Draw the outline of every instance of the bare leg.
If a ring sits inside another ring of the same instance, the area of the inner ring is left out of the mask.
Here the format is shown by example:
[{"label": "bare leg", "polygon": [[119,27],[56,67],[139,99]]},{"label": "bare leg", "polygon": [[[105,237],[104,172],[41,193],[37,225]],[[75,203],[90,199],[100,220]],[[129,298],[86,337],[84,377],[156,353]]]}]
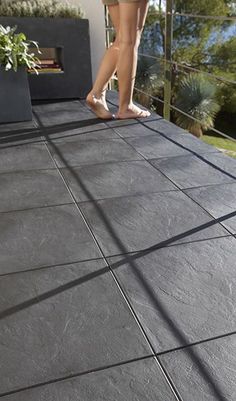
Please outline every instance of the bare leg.
[{"label": "bare leg", "polygon": [[120,11],[120,25],[119,29],[120,45],[120,49],[117,67],[117,71],[119,86],[119,109],[116,116],[121,119],[128,118],[146,117],[150,115],[148,111],[140,109],[140,108],[134,105],[132,101],[135,77],[137,68],[138,48],[143,27],[147,12],[148,5],[146,0],[142,0],[132,3],[119,3]]},{"label": "bare leg", "polygon": [[[109,13],[114,27],[116,31],[116,39],[112,45],[107,50],[103,58],[93,87],[86,99],[89,106],[91,107],[98,117],[105,119],[110,119],[112,116],[107,106],[105,98],[106,89],[109,81],[117,69],[118,66],[119,54],[120,24],[120,5],[109,6]],[[144,117],[150,115],[150,113],[141,109],[133,104],[132,100],[137,64],[137,52],[141,36],[145,22],[148,9],[148,4],[147,0],[141,0],[134,3],[136,11],[133,14],[136,21],[132,41],[134,41],[136,46],[136,53],[134,54],[131,77],[128,77],[129,90],[128,91],[128,99],[127,105],[129,102],[128,109],[123,113],[118,113],[117,118],[127,118]],[[121,83],[118,87],[122,93],[121,85],[126,89],[125,83],[122,79],[122,74],[121,77]],[[125,22],[129,24],[129,20]],[[126,12],[125,9],[123,15]],[[129,68],[130,66],[130,60],[129,62]],[[125,70],[125,76],[127,75]]]},{"label": "bare leg", "polygon": [[[138,36],[139,34],[138,42],[138,46],[140,41],[142,33],[144,28],[147,15],[149,6],[149,4],[147,0],[141,0],[140,3],[139,24],[138,22]],[[133,96],[135,82],[135,79],[133,79],[132,82],[132,90],[131,88],[132,94],[132,98]],[[135,110],[140,113],[140,108],[136,106],[132,103],[132,104],[133,109],[137,109]],[[137,66],[136,64],[135,71],[135,75],[137,70]]]},{"label": "bare leg", "polygon": [[116,31],[116,38],[112,45],[107,49],[104,55],[99,68],[97,76],[92,89],[88,95],[86,99],[87,103],[92,109],[98,117],[105,119],[113,118],[108,108],[105,97],[106,90],[108,83],[115,72],[117,67],[118,58],[119,52],[119,5],[113,5],[109,6],[109,10],[110,16],[112,20],[113,25]]}]

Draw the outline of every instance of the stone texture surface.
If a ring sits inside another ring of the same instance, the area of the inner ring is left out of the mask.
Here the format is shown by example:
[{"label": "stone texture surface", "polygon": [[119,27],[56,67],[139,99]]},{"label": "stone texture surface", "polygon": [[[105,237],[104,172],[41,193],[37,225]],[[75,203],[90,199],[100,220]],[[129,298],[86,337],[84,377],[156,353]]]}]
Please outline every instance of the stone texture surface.
[{"label": "stone texture surface", "polygon": [[163,118],[160,118],[160,119],[153,121],[145,123],[145,125],[158,133],[164,134],[166,136],[175,139],[178,137],[179,139],[179,135],[187,135],[188,133],[187,131],[177,126],[173,123],[168,121]]},{"label": "stone texture surface", "polygon": [[236,282],[236,239],[232,237],[226,237],[178,245],[160,249],[143,256],[141,252],[130,256],[123,256],[109,258],[110,265],[129,298],[149,338],[157,352],[161,352],[231,332],[236,330],[236,318],[234,312],[236,297],[234,289]]},{"label": "stone texture surface", "polygon": [[93,373],[73,379],[22,392],[17,394],[3,397],[3,401],[40,401],[44,400],[57,401],[76,401],[80,400],[87,401],[108,401],[106,400],[123,401],[126,399],[134,401],[175,401],[176,399],[167,384],[155,361],[151,360],[143,360]]},{"label": "stone texture surface", "polygon": [[98,249],[82,218],[79,214],[77,208],[73,205],[63,205],[5,213],[1,213],[0,226],[0,274],[28,269],[55,264],[85,260],[100,257]]},{"label": "stone texture surface", "polygon": [[213,166],[216,169],[225,174],[225,178],[230,177],[236,180],[236,174],[235,170],[236,162],[235,158],[230,157],[226,155],[221,152],[218,152],[220,153],[204,155],[204,159],[208,162],[208,164]]},{"label": "stone texture surface", "polygon": [[170,138],[174,143],[178,143],[182,145],[186,148],[190,150],[192,154],[220,153],[218,149],[206,143],[202,140],[194,136],[187,131],[181,128],[170,122],[162,119],[155,121],[151,122],[147,122],[146,126],[150,129],[152,129],[153,135],[155,131],[160,134],[164,137]]},{"label": "stone texture surface", "polygon": [[55,168],[55,165],[45,145],[43,144],[25,144],[18,146],[12,147],[8,147],[4,149],[0,149],[0,173],[3,172],[24,170],[43,169]]},{"label": "stone texture surface", "polygon": [[[177,185],[181,188],[185,188],[225,183],[228,182],[234,182],[235,180],[233,177],[227,176],[224,172],[220,171],[216,168],[200,157],[193,155],[184,156],[163,158],[151,161],[152,165],[162,172]],[[236,167],[236,161],[235,164]]]},{"label": "stone texture surface", "polygon": [[[119,120],[104,121],[97,118],[87,107],[84,100],[35,104],[33,123],[0,126],[0,391],[0,398],[5,401],[172,401],[229,401],[235,401],[235,320],[235,262],[236,258],[235,217],[218,224],[215,219],[235,211],[235,161],[153,113],[149,119]],[[115,111],[118,99],[117,92],[108,93],[109,106]],[[153,351],[162,353],[153,360]],[[214,341],[217,336],[225,337]]]},{"label": "stone texture surface", "polygon": [[187,399],[199,401],[216,401],[221,400],[234,401],[236,398],[236,383],[235,379],[236,363],[236,335],[227,336],[227,337],[204,343],[187,349],[182,351],[176,351],[161,357],[161,361],[163,362],[165,367],[171,375],[183,399]]},{"label": "stone texture surface", "polygon": [[64,184],[62,179],[58,171],[54,169],[48,170],[36,170],[5,173],[0,174],[0,185],[1,189],[0,194],[0,212],[18,210],[36,207],[55,205],[67,203],[71,203],[72,199]]},{"label": "stone texture surface", "polygon": [[142,157],[136,153],[134,149],[123,141],[122,139],[99,140],[81,141],[75,138],[74,140],[66,141],[57,140],[53,141],[53,144],[49,144],[49,148],[59,167],[76,166],[87,164],[103,163],[104,162],[128,160],[138,160]]},{"label": "stone texture surface", "polygon": [[150,135],[145,137],[133,138],[127,138],[126,141],[131,145],[143,156],[147,159],[150,159],[166,157],[170,157],[190,154],[188,150],[172,142],[168,138],[164,138],[160,135]]},{"label": "stone texture surface", "polygon": [[147,127],[141,124],[132,124],[134,125],[129,125],[114,127],[114,131],[121,137],[123,138],[136,137],[143,137],[155,134],[155,132],[154,132]]},{"label": "stone texture surface", "polygon": [[33,109],[35,114],[39,119],[40,123],[45,127],[58,125],[67,123],[76,122],[80,122],[83,120],[94,119],[94,114],[86,108],[81,106],[80,101],[64,101],[62,102],[55,102],[37,105],[35,105]]},{"label": "stone texture surface", "polygon": [[[80,203],[80,207],[85,214],[100,245],[107,256],[111,255],[140,250],[156,245],[161,242],[167,240],[171,243],[177,242],[186,242],[226,235],[229,233],[218,224],[214,224],[210,227],[204,228],[204,224],[208,223],[212,220],[209,216],[203,209],[182,193],[177,191],[166,192],[133,197],[129,197],[108,199],[95,202]],[[183,238],[171,238],[182,234]],[[187,232],[192,229],[191,233]]]},{"label": "stone texture surface", "polygon": [[0,278],[1,310],[3,317],[0,322],[0,352],[1,356],[0,373],[0,383],[1,393],[11,391],[47,381],[104,367],[150,354],[149,347],[110,273],[105,268],[104,262],[98,260],[72,265],[61,266],[30,272]]},{"label": "stone texture surface", "polygon": [[74,167],[72,172],[68,169],[61,169],[62,173],[69,185],[75,197],[79,201],[108,198],[154,192],[176,190],[177,188],[161,173],[157,171],[145,161],[136,161],[132,162],[109,163],[79,167]]},{"label": "stone texture surface", "polygon": [[18,123],[0,124],[0,138],[3,133],[8,133],[9,135],[9,131],[12,132],[21,130],[25,130],[37,128],[38,125],[37,122],[34,117],[33,117],[32,121],[30,121],[22,122]]},{"label": "stone texture surface", "polygon": [[68,142],[78,140],[78,141],[91,140],[97,140],[104,139],[102,140],[113,139],[119,139],[118,133],[117,135],[114,130],[107,128],[105,124],[101,123],[94,125],[85,125],[78,128],[72,129],[67,129],[63,127],[61,130],[56,130],[56,132],[50,132],[46,136],[45,134],[44,138],[48,144],[49,143],[54,140],[57,140],[57,143],[62,142]]},{"label": "stone texture surface", "polygon": [[236,182],[231,184],[226,184],[216,185],[205,187],[185,190],[186,193],[199,204],[210,213],[213,217],[218,218],[225,216],[234,212],[234,216],[222,222],[223,225],[232,233],[236,234]]}]

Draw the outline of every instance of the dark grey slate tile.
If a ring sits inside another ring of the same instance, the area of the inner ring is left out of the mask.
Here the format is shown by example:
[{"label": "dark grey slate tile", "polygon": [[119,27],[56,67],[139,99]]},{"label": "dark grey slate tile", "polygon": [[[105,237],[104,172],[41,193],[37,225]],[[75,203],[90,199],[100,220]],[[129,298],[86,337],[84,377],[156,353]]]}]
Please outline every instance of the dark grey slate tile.
[{"label": "dark grey slate tile", "polygon": [[139,194],[173,190],[177,189],[172,183],[156,170],[148,163],[144,161],[135,161],[131,162],[109,163],[79,167],[75,168],[71,171],[68,169],[62,169],[62,172],[74,195],[78,201],[83,201],[96,199],[111,198],[115,197]]},{"label": "dark grey slate tile", "polygon": [[65,110],[68,111],[72,110],[76,111],[83,108],[79,100],[70,100],[60,101],[57,100],[53,101],[39,101],[38,103],[34,102],[33,109],[35,111],[42,114],[45,113],[56,112],[60,113]]},{"label": "dark grey slate tile", "polygon": [[150,135],[145,137],[135,138],[127,138],[126,141],[131,145],[141,154],[146,158],[149,159],[165,157],[184,155],[190,154],[188,150],[184,149],[180,146],[171,142],[171,141],[159,135]]},{"label": "dark grey slate tile", "polygon": [[214,167],[219,169],[219,171],[222,171],[229,174],[230,175],[235,179],[236,179],[236,159],[222,153],[223,152],[217,152],[219,153],[212,154],[208,154],[203,156],[205,160],[206,160],[214,166]]},{"label": "dark grey slate tile", "polygon": [[0,174],[0,212],[24,209],[43,206],[56,205],[67,203],[71,203],[72,199],[58,171],[50,169],[52,170],[38,170],[17,172],[5,173]]},{"label": "dark grey slate tile", "polygon": [[33,129],[38,127],[37,123],[34,117],[33,117],[32,121],[18,122],[16,123],[0,124],[0,135],[3,133],[12,133],[15,131]]},{"label": "dark grey slate tile", "polygon": [[137,160],[142,159],[139,154],[121,139],[99,140],[82,141],[78,139],[69,142],[53,140],[53,144],[49,144],[51,152],[59,167],[65,167],[66,165],[73,166],[85,165],[115,161]]},{"label": "dark grey slate tile", "polygon": [[[126,252],[130,252],[147,248],[156,245],[160,242],[171,238],[177,235],[182,234],[189,230],[194,230],[211,221],[213,221],[205,211],[182,192],[176,191],[158,193],[131,197],[109,199],[93,202],[81,203],[80,206],[85,214],[99,243],[107,256]],[[173,240],[173,242],[186,242],[213,237],[228,235],[228,232],[218,224],[215,224],[210,227],[185,235],[184,237]]]},{"label": "dark grey slate tile", "polygon": [[[190,197],[196,201],[212,215],[216,218],[218,218],[231,213],[236,212],[236,182],[232,184],[219,185],[200,188],[190,189],[185,191]],[[236,216],[222,222],[223,225],[232,233],[236,234]]]},{"label": "dark grey slate tile", "polygon": [[94,119],[94,115],[91,111],[84,107],[82,107],[79,101],[70,101],[66,102],[59,102],[37,105],[33,107],[34,114],[39,118],[40,122],[44,127],[48,127],[67,123],[78,122],[90,119]]},{"label": "dark grey slate tile", "polygon": [[184,146],[188,149],[195,153],[204,155],[208,153],[220,153],[220,152],[217,148],[212,145],[206,143],[202,140],[196,137],[189,133],[184,134],[186,135],[175,135],[177,136],[172,138],[175,142],[180,144]]},{"label": "dark grey slate tile", "polygon": [[189,349],[174,352],[161,356],[161,359],[176,385],[183,399],[195,401],[219,401],[223,400],[232,401],[236,400],[236,382],[235,378],[236,364],[236,337],[235,335],[194,346]]},{"label": "dark grey slate tile", "polygon": [[107,120],[106,122],[107,126],[112,127],[128,126],[132,126],[134,124],[139,124],[138,120],[132,119],[116,119],[114,120]]},{"label": "dark grey slate tile", "polygon": [[42,137],[40,131],[36,130],[31,132],[23,131],[22,132],[18,134],[8,135],[0,136],[0,150],[3,149],[12,149],[12,148],[20,145],[37,144],[41,144],[44,142],[44,138]]},{"label": "dark grey slate tile", "polygon": [[1,323],[0,338],[0,351],[1,355],[0,374],[0,382],[1,394],[74,374],[80,373],[148,355],[150,355],[149,347],[144,337],[119,290],[110,272],[105,269],[105,263],[101,260],[50,268],[8,276],[0,278],[1,308],[3,316]]},{"label": "dark grey slate tile", "polygon": [[169,137],[174,139],[180,135],[184,135],[188,134],[188,131],[185,130],[173,123],[168,121],[163,118],[161,118],[159,119],[151,122],[147,122],[145,125],[150,128],[157,131],[158,133],[162,133]]},{"label": "dark grey slate tile", "polygon": [[131,363],[121,366],[115,367],[101,371],[94,372],[80,377],[48,385],[22,392],[10,396],[2,397],[3,401],[40,401],[44,400],[57,401],[105,401],[109,400],[122,401],[126,400],[145,401],[175,401],[176,399],[167,384],[155,361],[151,359]]},{"label": "dark grey slate tile", "polygon": [[64,205],[62,206],[55,206],[1,214],[0,223],[0,274],[36,268],[37,267],[83,260],[100,257],[100,254],[84,222],[75,205]]},{"label": "dark grey slate tile", "polygon": [[[49,133],[49,135],[45,136],[46,141],[48,142],[56,140],[58,142],[56,143],[63,142],[75,141],[93,140],[95,141],[100,140],[115,139],[119,139],[119,135],[115,133],[116,132],[112,129],[108,128],[105,125],[101,124],[99,129],[98,130],[96,125],[96,129],[90,126],[89,127],[77,128],[72,130],[66,131],[59,133]],[[87,128],[91,128],[89,129],[87,131]]]},{"label": "dark grey slate tile", "polygon": [[208,164],[208,162],[203,158],[193,155],[185,155],[187,156],[170,157],[166,158],[154,159],[150,161],[152,165],[162,172],[177,185],[181,188],[189,188],[193,187],[224,183],[236,181],[234,179],[218,169],[213,167],[212,164]]},{"label": "dark grey slate tile", "polygon": [[133,124],[135,125],[131,125],[116,127],[114,127],[115,132],[119,135],[124,138],[135,137],[140,137],[149,136],[154,134],[154,132],[149,129],[150,128],[145,127],[141,124]]},{"label": "dark grey slate tile", "polygon": [[43,144],[26,144],[18,146],[12,147],[8,147],[0,150],[0,173],[3,172],[22,170],[43,169],[55,168],[55,165],[45,145]]},{"label": "dark grey slate tile", "polygon": [[137,258],[132,260],[132,254],[130,261],[124,256],[109,258],[109,262],[127,295],[144,329],[157,352],[160,352],[234,331],[236,327],[236,318],[234,312],[234,307],[236,300],[236,295],[232,288],[236,280],[236,239],[232,237],[226,237],[162,248],[143,256],[137,254]]},{"label": "dark grey slate tile", "polygon": [[[161,135],[162,138],[165,138],[165,132],[167,137],[168,137],[175,142],[171,143],[181,144],[189,150],[198,154],[210,153],[214,153],[219,152],[219,150],[188,133],[188,132],[183,130],[178,127],[173,129],[173,124],[165,121],[166,120],[161,120],[160,124],[161,128],[159,130],[151,129],[151,123],[145,124],[145,126],[141,124],[131,126],[123,127],[118,127],[114,128],[117,133],[122,137],[126,138],[133,137],[142,137],[150,135]],[[158,127],[158,122],[155,121],[155,122]],[[171,135],[168,134],[171,132]]]}]

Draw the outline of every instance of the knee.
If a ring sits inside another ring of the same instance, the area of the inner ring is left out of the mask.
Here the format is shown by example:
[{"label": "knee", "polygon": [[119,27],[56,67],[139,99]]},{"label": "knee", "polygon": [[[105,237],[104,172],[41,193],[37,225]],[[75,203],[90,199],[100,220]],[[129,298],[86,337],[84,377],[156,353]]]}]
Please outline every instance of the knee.
[{"label": "knee", "polygon": [[112,47],[117,50],[119,50],[120,46],[120,42],[119,33],[118,33],[115,38],[115,39],[112,43]]},{"label": "knee", "polygon": [[139,47],[140,43],[140,35],[138,31],[137,34],[134,36],[121,36],[119,40],[119,44],[120,46],[131,47],[135,49],[137,49]]}]

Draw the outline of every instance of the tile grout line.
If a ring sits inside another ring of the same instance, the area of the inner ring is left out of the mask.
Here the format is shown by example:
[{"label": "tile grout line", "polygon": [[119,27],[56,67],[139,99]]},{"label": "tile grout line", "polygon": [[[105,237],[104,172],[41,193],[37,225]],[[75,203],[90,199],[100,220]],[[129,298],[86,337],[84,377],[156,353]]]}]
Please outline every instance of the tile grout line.
[{"label": "tile grout line", "polygon": [[[178,391],[169,375],[165,370],[162,364],[159,360],[155,355],[155,351],[145,331],[134,310],[131,304],[119,282],[115,274],[108,263],[107,258],[104,254],[93,232],[87,219],[76,200],[67,183],[66,179],[61,172],[59,173],[62,174],[66,186],[71,195],[74,200],[75,204],[76,205],[80,215],[82,216],[85,223],[90,233],[100,252],[103,256],[104,261],[109,269],[109,273],[110,272],[123,298],[127,305],[129,310],[141,332],[143,336],[150,348],[157,363],[157,365],[162,373],[166,381],[177,401],[183,401]],[[57,166],[56,160],[54,162]],[[48,150],[50,154],[50,150],[48,149]],[[58,169],[60,172],[59,168]]]},{"label": "tile grout line", "polygon": [[[121,291],[123,295],[126,300],[127,303],[127,301],[129,302],[127,298],[125,292],[124,294],[122,288],[120,288]],[[117,281],[117,284],[119,286],[120,286],[119,282],[116,278],[115,274],[114,277]],[[144,334],[146,338],[146,334],[144,330]],[[104,255],[104,260],[106,260],[106,258]],[[94,238],[94,239],[97,243],[96,238]],[[75,199],[75,203],[77,204],[77,202]],[[81,210],[79,209],[80,211],[81,214]],[[93,234],[92,231],[91,234]],[[123,137],[122,139],[124,140]],[[167,178],[169,179],[168,176]],[[79,206],[77,207],[79,208]],[[135,150],[136,152],[136,149]],[[86,221],[86,218],[85,219]],[[108,265],[109,267],[109,264]],[[135,315],[136,317],[136,314]],[[165,372],[164,373],[165,375]]]},{"label": "tile grout line", "polygon": [[[99,257],[91,258],[88,259],[76,260],[69,262],[65,262],[49,265],[44,265],[33,268],[15,271],[0,274],[0,278],[8,276],[17,275],[23,273],[31,273],[39,271],[46,269],[55,268],[59,268],[65,266],[69,266],[75,264],[85,263],[86,262],[100,260],[104,260],[103,256]],[[236,234],[227,234],[229,235],[225,235],[216,237],[212,237],[186,242],[179,242],[171,244],[164,245],[164,246],[156,250],[166,248],[182,246],[194,243],[204,242],[208,241],[224,239],[235,238]],[[138,250],[124,253],[111,254],[104,257],[109,258],[114,258],[124,256],[131,256],[136,255],[140,253],[144,253],[148,250],[146,248]],[[73,204],[75,203],[70,203]]]},{"label": "tile grout line", "polygon": [[[157,363],[157,365],[162,372],[165,379],[170,389],[175,397],[177,401],[183,401],[178,391],[169,375],[165,370],[162,364],[159,360],[155,355],[155,351],[152,345],[135,312],[131,304],[121,286],[116,276],[112,270],[92,230],[89,223],[86,218],[83,212],[80,208],[72,192],[67,183],[66,179],[60,170],[55,159],[53,158],[49,148],[48,147],[47,143],[44,143],[58,171],[62,177],[65,184],[77,208],[80,215],[83,219],[97,247],[104,259],[104,261],[109,269],[109,270],[115,281],[119,290],[131,313],[135,321],[147,343]],[[38,118],[37,113],[36,116]],[[39,123],[40,125],[40,120]]]},{"label": "tile grout line", "polygon": [[[178,189],[193,202],[195,203],[204,211],[214,220],[216,221],[217,218],[216,218],[206,209],[195,200],[191,198],[188,194],[184,192],[184,189],[183,189],[165,174],[165,173],[158,169],[159,168],[155,166],[146,158],[137,150],[130,144],[135,151],[141,156],[143,157],[143,159],[156,169],[158,171],[165,176],[168,180],[172,182],[173,185],[177,186]],[[231,235],[234,235],[231,231],[220,222],[215,223],[220,225],[222,227]],[[143,125],[142,122],[139,122],[145,127],[146,127],[144,123]],[[126,142],[124,138],[122,138],[125,142]],[[152,159],[150,159],[150,160],[154,160]],[[231,182],[234,183],[236,182]],[[167,139],[169,139],[168,137]],[[229,184],[231,184],[230,182]],[[119,136],[119,133],[118,134]],[[236,210],[235,211],[236,213]]]},{"label": "tile grout line", "polygon": [[[150,131],[155,133],[156,134],[151,134],[149,135],[154,137],[157,133],[164,138],[181,148],[188,151],[190,153],[186,155],[187,156],[194,155],[200,159],[201,161],[204,157],[204,154],[200,154],[186,146],[182,144],[175,141],[173,137],[169,137],[164,133],[154,129],[155,128],[150,127],[146,124],[153,121],[148,121],[150,120],[144,121],[140,121],[142,120],[137,119],[140,125],[144,127],[149,129]],[[212,168],[217,167],[216,169],[221,171],[229,176],[232,176],[233,179],[236,180],[236,177],[231,174],[224,171],[219,167],[218,167],[213,164]],[[120,134],[114,129],[120,127],[113,127],[114,131],[127,143],[125,139],[130,139],[128,138],[122,138]],[[217,155],[223,153],[218,151],[219,152],[210,152],[206,153],[206,155],[208,154],[217,153]],[[146,158],[145,157],[141,153],[134,148],[136,152],[142,155],[145,160],[150,160]],[[208,161],[202,160],[209,165],[212,165],[212,163]],[[175,157],[180,157],[185,155],[179,155],[177,156],[172,156]],[[211,145],[213,149],[214,148],[211,144],[210,147]],[[158,121],[159,120],[154,120],[154,121]]]},{"label": "tile grout line", "polygon": [[56,269],[58,268],[70,266],[78,264],[82,264],[87,262],[102,261],[103,259],[102,255],[101,257],[91,258],[87,259],[77,260],[69,262],[65,262],[49,265],[44,265],[33,268],[15,271],[10,272],[6,273],[1,273],[0,275],[0,279],[4,277],[10,277],[16,275],[31,273],[32,273],[49,269]]},{"label": "tile grout line", "polygon": [[227,337],[236,336],[236,331],[232,331],[227,333],[221,334],[201,340],[190,343],[177,347],[167,350],[156,353],[155,355],[160,356],[168,354],[175,352],[188,350],[190,348],[200,345],[205,344],[210,342],[219,340],[227,338]]},{"label": "tile grout line", "polygon": [[40,382],[26,387],[20,388],[3,393],[0,394],[0,398],[11,395],[23,392],[50,385],[51,384],[58,383],[71,380],[85,376],[91,374],[95,374],[101,371],[106,371],[106,370],[122,366],[126,366],[126,365],[145,360],[150,360],[156,358],[152,354],[137,358],[134,358],[130,360],[123,361],[116,363],[100,367],[93,369],[87,370],[83,372],[77,373],[73,373],[70,375],[65,376],[56,378],[45,382]]},{"label": "tile grout line", "polygon": [[[81,215],[81,211],[77,204],[78,203],[74,197],[73,198],[73,204],[75,204],[79,210],[79,211]],[[64,179],[63,180],[65,185],[69,193],[70,193],[69,188],[68,190],[68,185],[65,179]],[[48,148],[46,143],[43,144],[46,145],[47,149],[48,150],[51,157],[54,163],[55,163],[55,161],[52,156]],[[58,166],[56,165],[57,168],[56,169],[60,174],[60,170]],[[106,260],[106,258],[105,256],[100,259],[102,259]],[[126,295],[121,294],[124,296],[125,300],[126,299]],[[151,355],[150,358],[155,356],[153,355]],[[114,127],[108,127],[112,129]],[[155,168],[152,164],[151,166],[154,168]],[[166,178],[171,181],[168,177]],[[85,224],[86,222],[86,217],[85,219]],[[97,258],[95,259],[99,259],[101,258]],[[108,267],[110,267],[109,265],[108,263]],[[144,159],[147,161],[149,160]],[[74,262],[69,263],[71,264]],[[117,286],[119,287],[118,283]],[[231,232],[230,235],[232,235]],[[135,151],[137,152],[136,149]],[[161,173],[164,175],[162,172]],[[220,237],[215,237],[218,238]],[[178,244],[181,245],[183,244]],[[96,132],[95,130],[94,132]],[[150,162],[149,164],[151,164]],[[166,192],[165,190],[164,192]],[[193,242],[195,242],[194,240]],[[169,352],[171,352],[170,350]],[[155,355],[157,355],[156,353]],[[64,178],[64,175],[63,177]]]},{"label": "tile grout line", "polygon": [[59,207],[73,204],[73,201],[64,203],[56,204],[51,204],[51,203],[47,205],[37,206],[32,206],[27,208],[17,209],[13,209],[4,211],[0,211],[0,216],[4,214],[15,213],[20,212],[24,212],[31,211],[37,209],[44,209],[54,207]]}]

